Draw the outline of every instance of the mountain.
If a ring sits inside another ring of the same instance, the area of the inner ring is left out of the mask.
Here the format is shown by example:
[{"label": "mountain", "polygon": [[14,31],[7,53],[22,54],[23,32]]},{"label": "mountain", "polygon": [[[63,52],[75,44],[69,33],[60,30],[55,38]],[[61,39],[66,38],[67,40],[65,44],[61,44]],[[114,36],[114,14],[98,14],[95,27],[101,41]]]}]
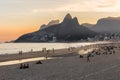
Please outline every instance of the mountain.
[{"label": "mountain", "polygon": [[59,20],[54,20],[50,21],[47,25],[45,24],[44,24],[40,27],[40,31],[41,30],[53,25],[59,24]]},{"label": "mountain", "polygon": [[77,17],[71,18],[73,17],[69,14],[67,14],[64,19],[61,23],[55,25],[51,25],[44,29],[39,30],[35,32],[26,34],[18,38],[15,42],[48,42],[53,40],[53,36],[55,39],[56,37],[58,42],[63,41],[77,41],[81,39],[87,39],[89,37],[94,37],[97,33],[93,31],[92,31],[85,27],[79,24],[78,21]]},{"label": "mountain", "polygon": [[86,27],[90,29],[92,29],[95,24],[85,23],[81,24],[81,25]]},{"label": "mountain", "polygon": [[96,25],[93,26],[92,30],[97,32],[108,33],[119,33],[120,31],[120,17],[106,17],[108,18],[103,18],[98,20]]}]

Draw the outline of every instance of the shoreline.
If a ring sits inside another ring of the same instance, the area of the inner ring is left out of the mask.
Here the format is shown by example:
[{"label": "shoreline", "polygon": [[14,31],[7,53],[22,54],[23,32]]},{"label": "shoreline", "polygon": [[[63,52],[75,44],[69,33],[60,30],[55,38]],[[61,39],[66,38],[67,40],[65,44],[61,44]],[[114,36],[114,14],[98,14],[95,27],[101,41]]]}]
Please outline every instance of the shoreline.
[{"label": "shoreline", "polygon": [[78,47],[69,47],[72,48],[72,51],[69,51],[68,48],[59,49],[55,49],[53,54],[53,51],[49,49],[49,53],[47,53],[47,54],[41,51],[26,52],[22,53],[22,55],[18,54],[20,53],[14,54],[10,54],[0,55],[0,62],[8,61],[13,60],[26,59],[30,58],[43,57],[47,57],[45,56],[49,57],[53,57],[56,56],[63,55],[71,53],[77,53],[79,56],[78,52],[82,49],[86,48],[90,48],[90,46],[93,47],[95,47],[99,45],[110,44],[112,43],[104,43],[100,44],[92,44]]},{"label": "shoreline", "polygon": [[[40,51],[36,51],[32,52],[26,52],[21,54],[23,55],[18,54],[20,53],[16,54],[10,54],[4,55],[0,55],[0,62],[2,62],[12,60],[26,59],[31,58],[42,57],[46,57],[46,54],[44,52]],[[47,57],[57,56],[58,55],[62,55],[70,53],[72,53],[67,50],[69,49],[64,48],[66,49],[56,49],[53,54],[51,49],[50,51],[47,55]],[[73,52],[77,52],[75,50],[79,50],[79,48],[78,48],[73,51]]]},{"label": "shoreline", "polygon": [[[31,50],[35,51],[39,51],[43,49],[42,48],[50,49],[54,48],[57,49],[61,49],[71,47],[79,47],[89,45],[96,44],[100,44],[111,43],[113,42],[107,41],[97,41],[93,42],[80,42],[70,43],[5,43],[1,45],[0,46],[1,48],[0,55],[7,55],[12,54],[16,54],[20,51],[22,50],[22,52],[27,53],[25,52],[30,52]],[[9,48],[5,50],[5,49],[7,46],[9,47],[11,48]],[[28,44],[29,46],[26,47],[24,46],[23,45],[27,45]],[[39,45],[40,47],[41,48],[36,48],[39,47],[35,45]],[[58,44],[58,47],[54,45],[57,44]],[[6,47],[2,47],[2,46],[6,46]],[[32,44],[34,45],[32,46],[31,47]],[[40,46],[43,45],[43,47]],[[20,47],[15,47],[18,46]],[[21,45],[19,44],[23,44]],[[45,46],[46,45],[48,46]]]}]

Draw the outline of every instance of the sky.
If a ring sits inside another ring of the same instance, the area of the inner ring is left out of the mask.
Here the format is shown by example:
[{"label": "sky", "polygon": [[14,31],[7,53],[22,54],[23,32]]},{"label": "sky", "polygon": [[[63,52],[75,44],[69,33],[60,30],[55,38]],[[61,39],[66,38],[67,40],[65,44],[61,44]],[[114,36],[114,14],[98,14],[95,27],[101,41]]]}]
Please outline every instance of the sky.
[{"label": "sky", "polygon": [[61,21],[67,13],[69,13],[74,17],[78,17],[79,23],[90,23],[94,24],[96,23],[98,19],[111,16],[112,17],[119,17],[120,15],[120,0],[0,0],[0,42],[14,40],[18,38],[20,36],[26,33],[29,33],[38,30],[42,24],[47,24],[49,21],[58,19]]}]

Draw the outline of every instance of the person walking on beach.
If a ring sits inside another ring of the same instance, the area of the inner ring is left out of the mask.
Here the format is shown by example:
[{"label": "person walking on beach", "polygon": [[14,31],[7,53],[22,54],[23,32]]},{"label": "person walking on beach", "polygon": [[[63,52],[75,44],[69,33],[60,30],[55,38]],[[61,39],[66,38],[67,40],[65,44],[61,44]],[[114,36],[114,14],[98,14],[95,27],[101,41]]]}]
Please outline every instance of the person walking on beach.
[{"label": "person walking on beach", "polygon": [[87,62],[90,62],[91,53],[88,53],[87,58]]}]

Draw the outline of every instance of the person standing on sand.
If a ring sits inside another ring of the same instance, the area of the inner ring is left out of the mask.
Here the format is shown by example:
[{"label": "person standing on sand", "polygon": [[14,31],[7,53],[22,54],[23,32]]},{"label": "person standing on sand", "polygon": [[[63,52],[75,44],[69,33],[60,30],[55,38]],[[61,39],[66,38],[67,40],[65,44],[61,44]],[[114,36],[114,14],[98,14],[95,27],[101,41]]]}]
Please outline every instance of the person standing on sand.
[{"label": "person standing on sand", "polygon": [[31,49],[31,52],[33,52],[33,49]]},{"label": "person standing on sand", "polygon": [[53,55],[54,53],[54,48],[52,49],[53,51]]},{"label": "person standing on sand", "polygon": [[45,49],[47,48],[43,48],[42,51],[43,52],[45,56],[44,56],[47,60],[47,56],[48,50]]},{"label": "person standing on sand", "polygon": [[22,59],[22,54],[23,54],[22,50],[20,51],[19,52],[19,61],[23,60]]},{"label": "person standing on sand", "polygon": [[23,52],[21,51],[23,50],[19,51],[19,55],[22,55]]}]

